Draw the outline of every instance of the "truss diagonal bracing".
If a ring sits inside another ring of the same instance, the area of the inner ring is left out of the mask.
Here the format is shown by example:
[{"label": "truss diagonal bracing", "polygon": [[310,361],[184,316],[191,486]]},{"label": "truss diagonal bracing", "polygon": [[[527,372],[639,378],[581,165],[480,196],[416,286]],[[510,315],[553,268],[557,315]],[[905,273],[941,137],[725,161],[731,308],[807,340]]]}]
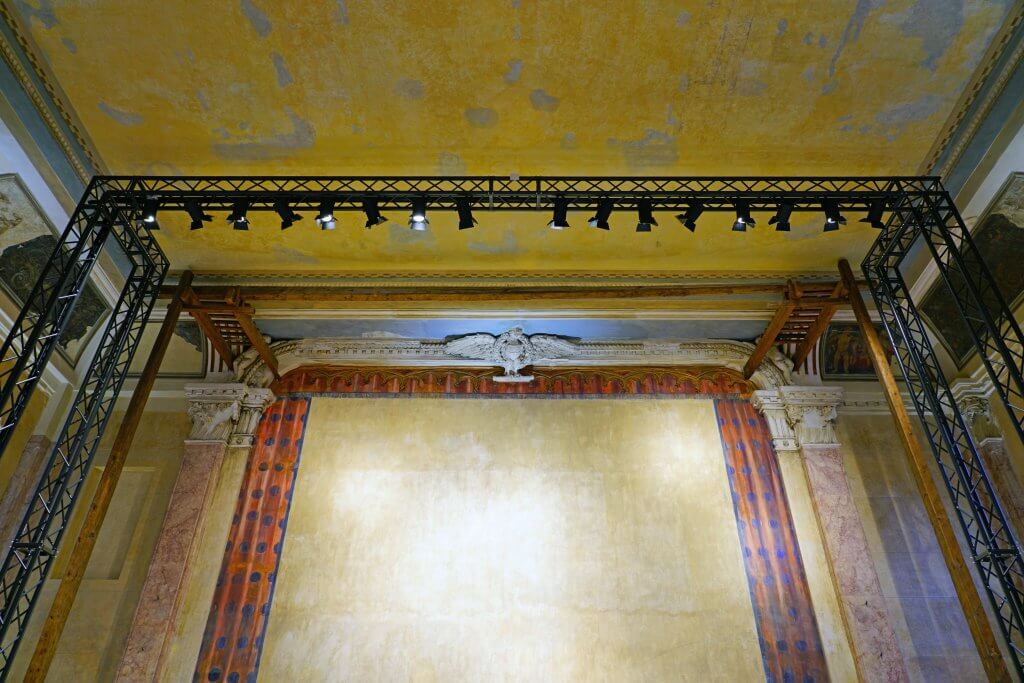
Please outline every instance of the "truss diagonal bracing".
[{"label": "truss diagonal bracing", "polygon": [[[294,212],[313,211],[329,200],[335,211],[408,209],[413,202],[427,202],[432,210],[451,211],[468,202],[480,211],[552,211],[556,204],[577,210],[592,209],[609,199],[621,210],[649,204],[654,211],[734,211],[741,205],[751,211],[774,211],[784,206],[796,212],[820,212],[825,208],[889,215],[884,228],[862,266],[932,448],[985,593],[992,606],[1018,676],[1024,678],[1024,561],[971,435],[953,397],[902,274],[901,265],[914,246],[922,243],[956,302],[1017,432],[1024,435],[1024,338],[954,206],[936,177],[843,178],[683,177],[100,177],[92,181],[0,350],[0,454],[6,448],[100,253],[114,239],[130,263],[123,289],[48,460],[29,507],[4,560],[0,585],[0,679],[6,678],[128,368],[169,264],[142,219],[143,207],[156,205],[160,212],[218,212],[243,204],[249,212],[272,212],[283,202]],[[248,307],[235,295],[216,302],[194,294],[186,304],[228,363],[247,344],[269,355]],[[836,288],[793,296],[772,322],[771,333],[780,341],[815,340],[846,293]]]}]

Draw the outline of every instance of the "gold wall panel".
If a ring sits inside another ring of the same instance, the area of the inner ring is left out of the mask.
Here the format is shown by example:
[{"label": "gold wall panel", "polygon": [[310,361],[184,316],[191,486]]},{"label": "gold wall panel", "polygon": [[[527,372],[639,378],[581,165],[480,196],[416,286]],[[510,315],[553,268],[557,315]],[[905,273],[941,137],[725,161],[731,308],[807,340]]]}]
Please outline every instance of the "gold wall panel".
[{"label": "gold wall panel", "polygon": [[546,680],[759,680],[763,670],[713,405],[707,400],[537,400],[313,399],[260,669],[261,680],[445,681]]}]

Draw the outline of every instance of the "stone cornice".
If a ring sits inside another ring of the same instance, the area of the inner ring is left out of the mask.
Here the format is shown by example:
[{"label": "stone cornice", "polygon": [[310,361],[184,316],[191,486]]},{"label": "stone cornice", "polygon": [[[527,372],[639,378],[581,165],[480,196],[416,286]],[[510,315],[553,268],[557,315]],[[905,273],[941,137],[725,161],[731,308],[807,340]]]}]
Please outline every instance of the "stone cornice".
[{"label": "stone cornice", "polygon": [[[278,361],[280,375],[302,366],[331,365],[414,366],[428,367],[436,366],[490,367],[494,364],[483,360],[473,360],[445,353],[445,340],[405,339],[357,339],[321,338],[279,342],[270,345]],[[718,366],[741,371],[754,348],[753,344],[728,340],[684,341],[611,341],[591,342],[579,341],[571,355],[560,359],[538,361],[537,367],[574,367],[663,365]],[[791,362],[780,352],[773,350],[750,379],[759,388],[775,388],[789,383],[792,369]],[[253,387],[267,387],[273,379],[273,375],[253,349],[235,360],[235,375],[237,380]]]}]

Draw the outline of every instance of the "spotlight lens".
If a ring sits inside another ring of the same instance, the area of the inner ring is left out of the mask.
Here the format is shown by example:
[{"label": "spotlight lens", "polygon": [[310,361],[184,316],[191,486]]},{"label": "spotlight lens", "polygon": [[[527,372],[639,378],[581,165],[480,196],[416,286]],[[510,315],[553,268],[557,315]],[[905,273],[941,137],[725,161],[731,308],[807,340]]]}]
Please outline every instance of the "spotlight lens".
[{"label": "spotlight lens", "polygon": [[421,213],[415,213],[412,215],[412,219],[414,222],[421,223],[425,221],[425,215]]},{"label": "spotlight lens", "polygon": [[569,226],[564,225],[555,220],[553,220],[548,223],[548,228],[555,230],[563,230]]},{"label": "spotlight lens", "polygon": [[144,217],[144,221],[147,223],[154,223],[156,220],[156,216],[151,214]]}]

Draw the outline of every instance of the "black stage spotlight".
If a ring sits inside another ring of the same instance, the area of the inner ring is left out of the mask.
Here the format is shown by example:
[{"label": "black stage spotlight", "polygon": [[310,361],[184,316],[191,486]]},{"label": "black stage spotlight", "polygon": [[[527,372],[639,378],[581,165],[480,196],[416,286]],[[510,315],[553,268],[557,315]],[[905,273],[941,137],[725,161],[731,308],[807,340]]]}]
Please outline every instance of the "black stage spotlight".
[{"label": "black stage spotlight", "polygon": [[690,204],[684,213],[677,215],[676,217],[690,232],[695,232],[696,226],[696,222],[704,210],[702,202],[697,201]]},{"label": "black stage spotlight", "polygon": [[366,216],[365,227],[368,229],[383,223],[387,220],[380,212],[378,208],[378,199],[375,197],[368,197],[363,200],[362,208]]},{"label": "black stage spotlight", "polygon": [[778,204],[776,214],[769,219],[769,225],[775,225],[776,231],[791,231],[790,217],[794,207],[792,203],[783,202]]},{"label": "black stage spotlight", "polygon": [[150,196],[145,198],[143,205],[142,218],[143,222],[147,224],[153,229],[159,229],[159,225],[157,222],[157,212],[159,208],[159,198],[156,196]]},{"label": "black stage spotlight", "polygon": [[232,210],[227,219],[228,222],[233,223],[234,230],[248,230],[249,222],[247,216],[249,205],[249,201],[236,201],[233,205]]},{"label": "black stage spotlight", "polygon": [[334,204],[333,200],[323,200],[320,205],[316,221],[322,230],[333,230],[336,226],[336,220],[334,214]]},{"label": "black stage spotlight", "polygon": [[588,224],[593,227],[605,230],[610,230],[608,220],[613,208],[613,202],[609,199],[601,199],[598,205],[595,215],[589,219]]},{"label": "black stage spotlight", "polygon": [[196,201],[191,201],[186,203],[186,209],[191,219],[190,230],[197,230],[202,228],[204,222],[209,222],[213,220],[212,216],[205,213]]},{"label": "black stage spotlight", "polygon": [[736,219],[732,228],[733,231],[746,231],[747,227],[756,227],[756,222],[751,216],[748,202],[737,202],[735,206],[736,212]]},{"label": "black stage spotlight", "polygon": [[302,216],[293,211],[287,201],[280,200],[274,203],[274,209],[281,218],[281,229],[284,230],[289,228],[297,221],[302,219]]},{"label": "black stage spotlight", "polygon": [[884,229],[885,224],[882,218],[885,206],[885,200],[881,199],[875,199],[870,203],[867,216],[859,222],[868,223],[874,228],[879,229]]},{"label": "black stage spotlight", "polygon": [[467,198],[459,198],[456,203],[457,207],[457,211],[459,218],[459,230],[472,228],[478,223],[473,216],[470,200]]},{"label": "black stage spotlight", "polygon": [[567,220],[568,202],[565,198],[557,198],[554,203],[553,215],[552,219],[548,224],[548,228],[555,230],[563,230],[570,227]]},{"label": "black stage spotlight", "polygon": [[835,231],[839,229],[841,225],[846,224],[846,218],[842,216],[837,204],[833,201],[826,201],[822,203],[822,207],[825,214],[826,220],[823,227],[823,231],[827,232],[831,231]]},{"label": "black stage spotlight", "polygon": [[652,232],[652,226],[658,226],[657,221],[653,218],[652,209],[650,201],[646,199],[643,199],[638,202],[638,222],[636,232]]},{"label": "black stage spotlight", "polygon": [[412,208],[409,221],[409,226],[412,230],[419,231],[426,231],[429,225],[426,208],[427,203],[425,198],[420,197],[413,200],[412,204]]}]

